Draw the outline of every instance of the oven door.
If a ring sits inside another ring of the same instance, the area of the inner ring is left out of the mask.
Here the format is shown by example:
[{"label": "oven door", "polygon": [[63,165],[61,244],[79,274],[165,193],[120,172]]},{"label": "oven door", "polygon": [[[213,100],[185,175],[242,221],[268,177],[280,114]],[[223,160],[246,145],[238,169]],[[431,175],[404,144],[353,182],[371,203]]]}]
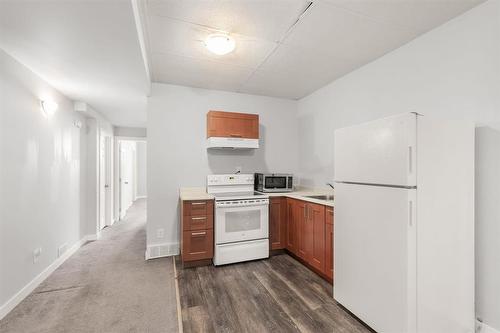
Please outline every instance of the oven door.
[{"label": "oven door", "polygon": [[258,203],[253,203],[234,201],[228,201],[216,202],[215,244],[220,244],[268,238],[268,199],[262,200]]}]

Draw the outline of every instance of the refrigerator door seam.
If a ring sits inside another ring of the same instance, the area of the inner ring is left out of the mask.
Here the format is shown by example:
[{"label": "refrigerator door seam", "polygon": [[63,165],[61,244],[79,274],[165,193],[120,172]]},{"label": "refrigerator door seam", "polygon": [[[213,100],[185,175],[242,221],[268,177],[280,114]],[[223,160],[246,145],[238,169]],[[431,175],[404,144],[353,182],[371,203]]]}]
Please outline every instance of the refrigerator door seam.
[{"label": "refrigerator door seam", "polygon": [[370,183],[357,182],[341,181],[334,181],[337,183],[347,184],[354,185],[374,186],[381,187],[401,188],[402,189],[415,189],[418,187],[417,186],[397,185],[386,184]]}]

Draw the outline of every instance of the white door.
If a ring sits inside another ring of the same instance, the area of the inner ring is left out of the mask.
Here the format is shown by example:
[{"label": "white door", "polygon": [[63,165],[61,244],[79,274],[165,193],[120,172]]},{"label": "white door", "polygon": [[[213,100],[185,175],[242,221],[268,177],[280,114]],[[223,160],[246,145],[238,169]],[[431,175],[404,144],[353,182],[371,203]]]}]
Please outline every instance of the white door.
[{"label": "white door", "polygon": [[413,113],[407,113],[340,129],[335,131],[335,157],[334,161],[336,181],[407,186],[416,186],[416,128],[417,116]]},{"label": "white door", "polygon": [[416,191],[408,189],[339,183],[336,187],[334,237],[334,298],[341,304],[378,332],[395,333],[414,332],[416,318],[415,303],[415,237],[416,233],[413,220],[410,225],[410,216],[414,219],[414,206]]},{"label": "white door", "polygon": [[132,150],[129,143],[121,143],[120,146],[120,218],[124,217],[128,208],[129,208],[132,203],[133,197],[133,161]]},{"label": "white door", "polygon": [[107,170],[106,159],[106,143],[105,136],[101,135],[100,134],[99,157],[99,229],[102,230],[106,225],[106,183],[107,179],[106,174]]},{"label": "white door", "polygon": [[105,139],[105,182],[104,186],[105,190],[105,225],[112,225],[112,186],[111,188],[112,180],[112,136],[106,136]]}]

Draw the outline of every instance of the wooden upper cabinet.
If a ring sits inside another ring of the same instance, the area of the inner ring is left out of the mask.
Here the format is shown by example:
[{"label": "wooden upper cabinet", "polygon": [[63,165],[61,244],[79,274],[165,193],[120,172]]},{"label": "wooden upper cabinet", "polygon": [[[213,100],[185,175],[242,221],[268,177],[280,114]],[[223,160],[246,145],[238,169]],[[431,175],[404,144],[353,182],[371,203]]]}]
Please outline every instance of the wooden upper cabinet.
[{"label": "wooden upper cabinet", "polygon": [[233,137],[238,138],[259,139],[259,115],[255,114],[251,114],[219,111],[209,111],[207,114],[207,138],[212,137]]}]

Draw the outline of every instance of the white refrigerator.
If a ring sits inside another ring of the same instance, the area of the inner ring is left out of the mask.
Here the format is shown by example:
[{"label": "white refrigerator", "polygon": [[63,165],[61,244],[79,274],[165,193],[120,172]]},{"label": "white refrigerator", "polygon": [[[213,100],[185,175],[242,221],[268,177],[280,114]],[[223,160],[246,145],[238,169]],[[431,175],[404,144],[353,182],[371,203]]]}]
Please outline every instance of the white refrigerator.
[{"label": "white refrigerator", "polygon": [[421,333],[474,332],[474,123],[433,118],[412,113],[407,113],[336,130],[334,160],[335,176],[334,269],[334,299],[376,331],[390,333],[417,332]]}]

